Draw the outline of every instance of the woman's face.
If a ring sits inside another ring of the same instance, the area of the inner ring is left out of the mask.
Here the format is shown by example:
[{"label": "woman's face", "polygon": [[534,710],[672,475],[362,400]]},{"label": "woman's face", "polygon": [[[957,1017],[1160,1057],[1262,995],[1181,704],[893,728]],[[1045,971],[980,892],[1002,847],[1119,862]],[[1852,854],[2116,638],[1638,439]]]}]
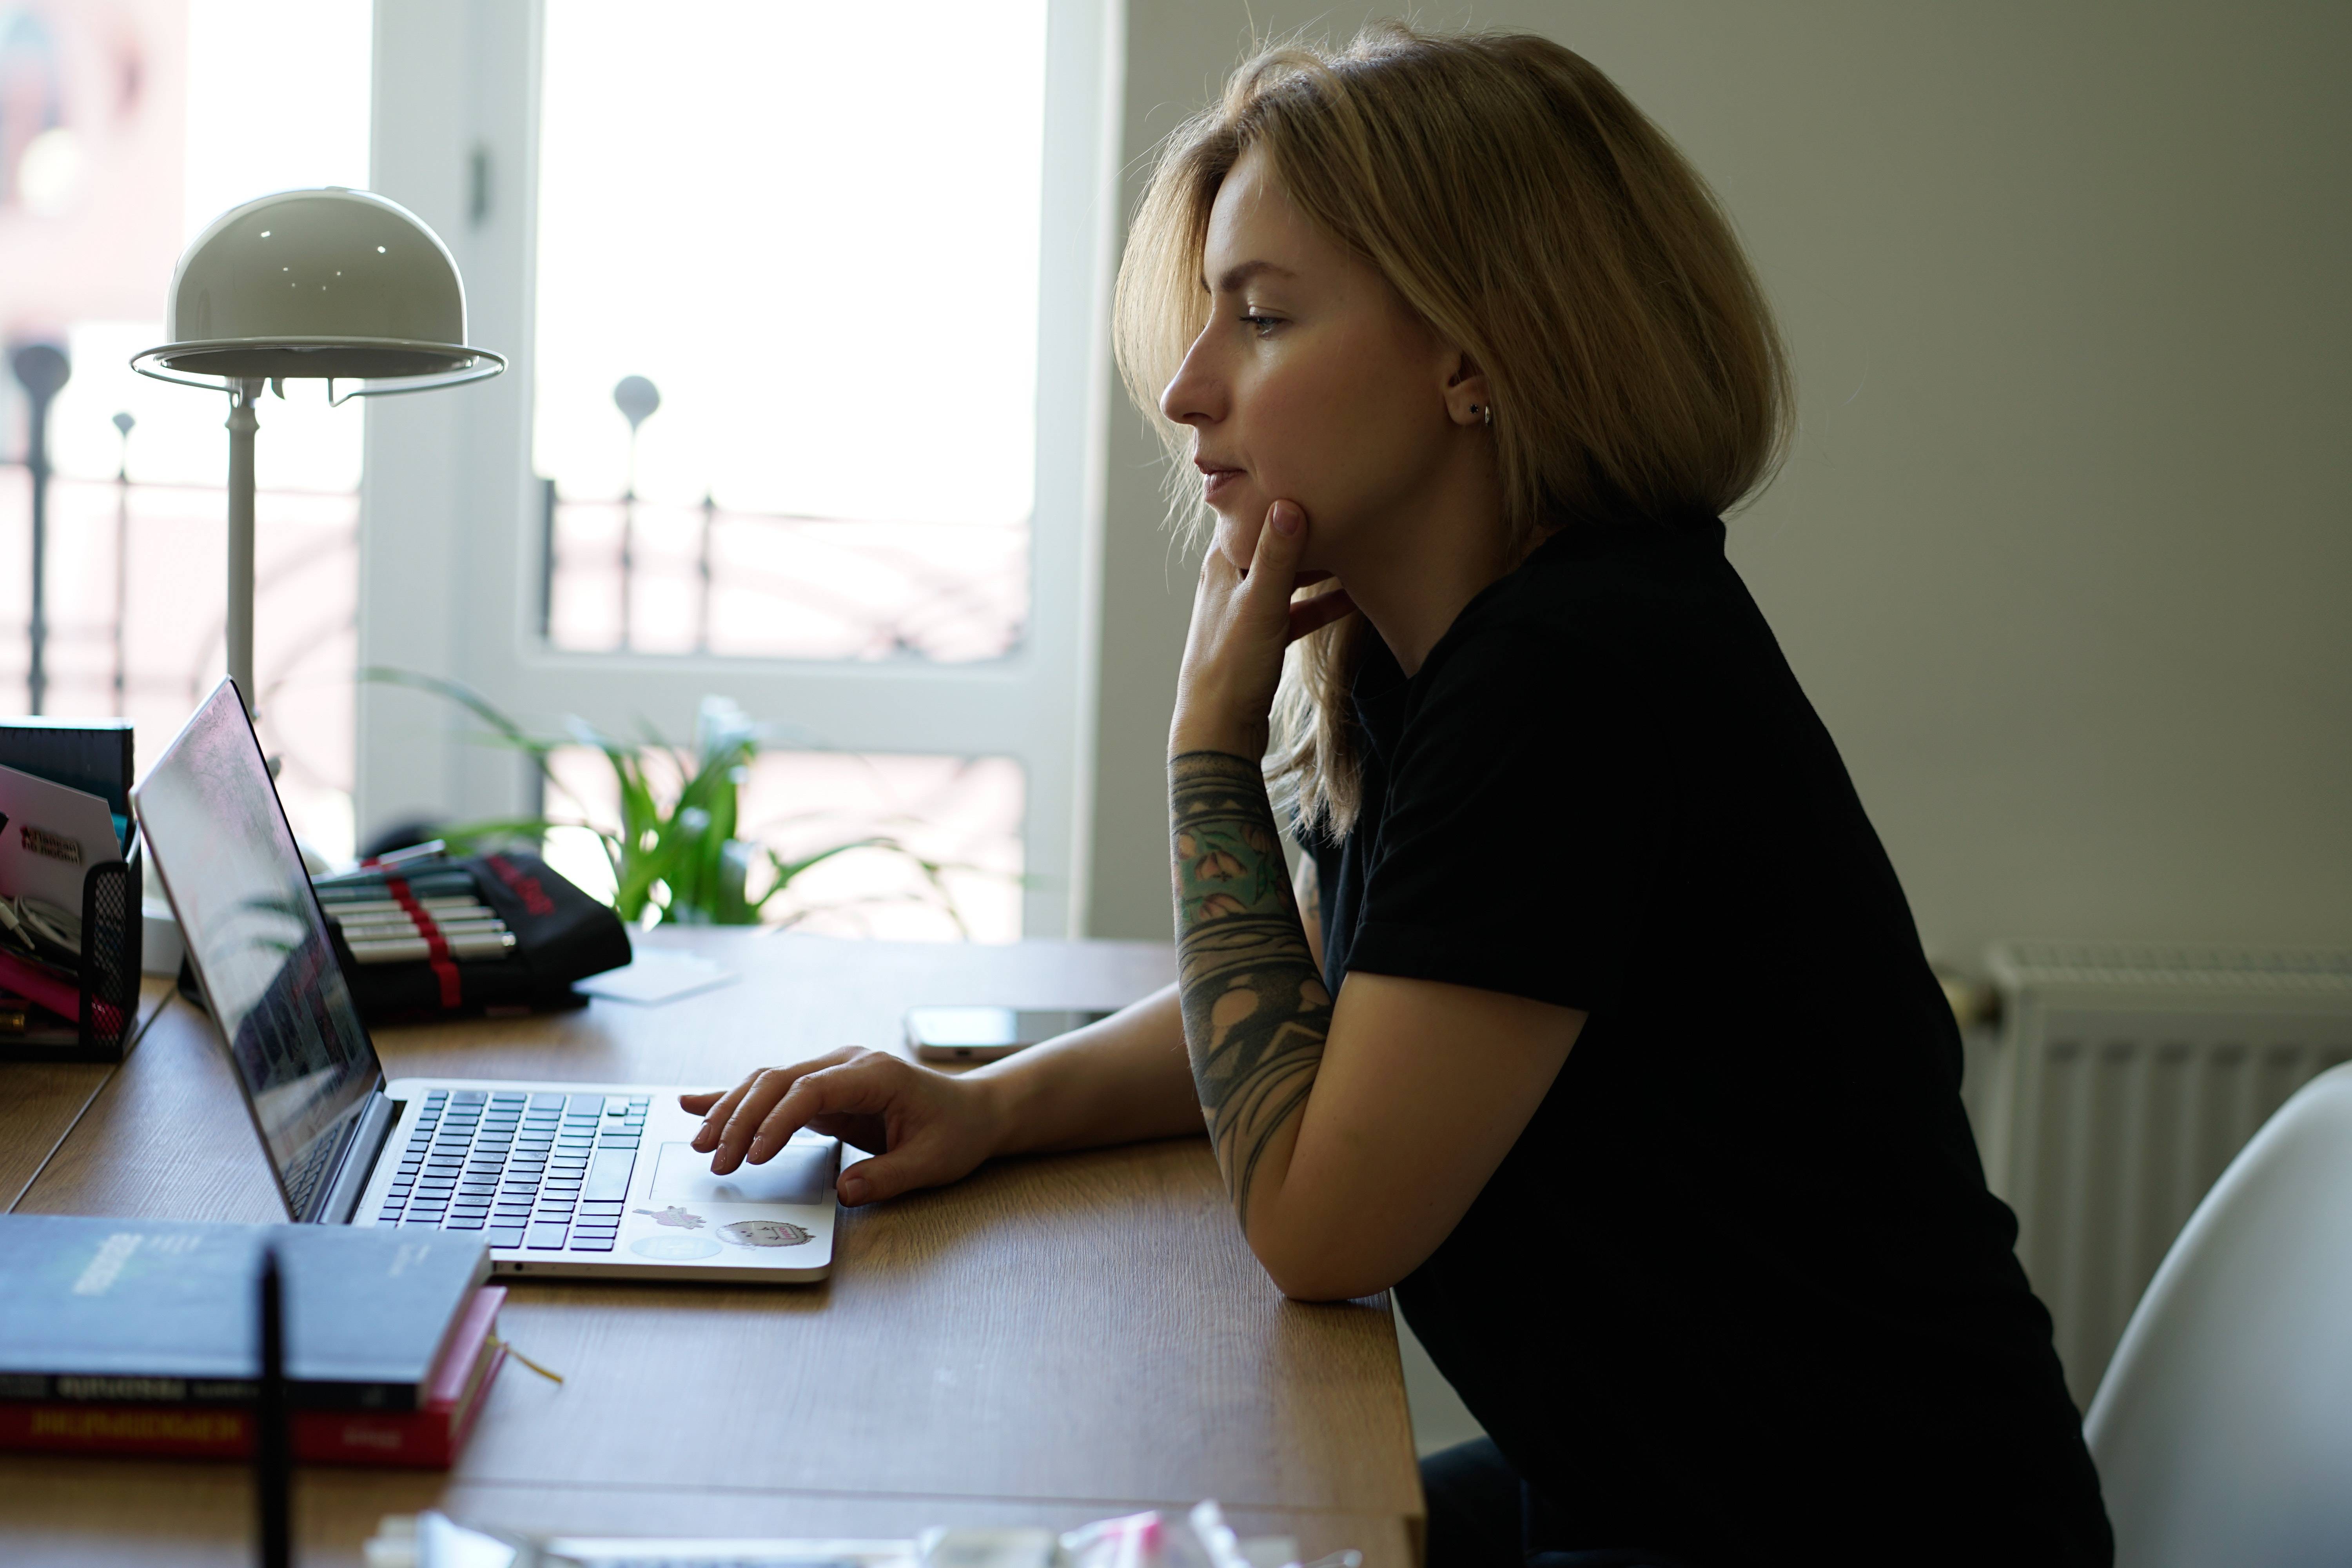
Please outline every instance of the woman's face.
[{"label": "woman's face", "polygon": [[1255,148],[1237,162],[1215,197],[1202,252],[1202,281],[1211,300],[1210,317],[1162,396],[1162,413],[1195,431],[1193,458],[1217,521],[1217,547],[1245,567],[1270,504],[1287,498],[1306,509],[1311,529],[1303,566],[1339,573],[1419,510],[1447,462],[1459,425],[1448,406],[1448,389],[1462,380],[1463,357],[1418,319],[1376,270],[1324,237],[1293,204]]}]

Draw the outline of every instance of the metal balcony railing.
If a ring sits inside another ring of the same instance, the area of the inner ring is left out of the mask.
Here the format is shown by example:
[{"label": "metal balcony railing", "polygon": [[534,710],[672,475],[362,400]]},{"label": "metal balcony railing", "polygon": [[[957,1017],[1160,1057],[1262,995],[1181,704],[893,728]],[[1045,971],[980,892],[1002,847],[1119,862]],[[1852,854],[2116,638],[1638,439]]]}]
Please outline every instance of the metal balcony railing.
[{"label": "metal balcony railing", "polygon": [[710,496],[688,506],[648,500],[635,491],[639,428],[660,409],[660,394],[648,378],[629,375],[614,386],[614,402],[629,425],[629,478],[620,497],[564,496],[553,479],[541,480],[541,629],[552,646],[564,650],[860,660],[908,658],[961,663],[1006,657],[1020,647],[1029,610],[1028,521],[999,525],[865,521],[723,508]]},{"label": "metal balcony railing", "polygon": [[542,483],[542,629],[552,647],[567,651],[861,660],[912,658],[944,663],[992,659],[1015,652],[1024,633],[1029,600],[1028,527],[863,521],[726,509],[709,499],[688,507],[629,499],[572,499]]},{"label": "metal balcony railing", "polygon": [[[105,480],[50,475],[43,500],[42,613],[37,626],[30,612],[36,578],[28,564],[0,568],[0,614],[16,632],[0,657],[0,683],[14,683],[26,712],[128,713],[142,699],[173,701],[190,711],[218,678],[225,655],[224,487],[116,479]],[[279,657],[258,664],[262,701],[293,675],[284,653],[350,635],[354,628],[356,491],[271,489],[257,498],[268,543],[257,579],[257,615]],[[27,463],[0,459],[0,559],[26,561],[37,489]],[[322,591],[322,580],[345,579],[342,592]]]}]

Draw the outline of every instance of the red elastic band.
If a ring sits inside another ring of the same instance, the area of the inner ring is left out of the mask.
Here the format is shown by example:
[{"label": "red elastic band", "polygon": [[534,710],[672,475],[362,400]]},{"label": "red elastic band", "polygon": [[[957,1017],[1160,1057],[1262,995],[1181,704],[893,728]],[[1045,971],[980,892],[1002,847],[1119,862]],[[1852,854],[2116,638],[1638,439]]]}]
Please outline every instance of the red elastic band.
[{"label": "red elastic band", "polygon": [[441,1008],[451,1011],[462,1005],[461,973],[450,957],[445,938],[434,920],[415,899],[404,879],[394,877],[386,879],[386,890],[414,921],[428,946],[427,962],[439,984]]}]

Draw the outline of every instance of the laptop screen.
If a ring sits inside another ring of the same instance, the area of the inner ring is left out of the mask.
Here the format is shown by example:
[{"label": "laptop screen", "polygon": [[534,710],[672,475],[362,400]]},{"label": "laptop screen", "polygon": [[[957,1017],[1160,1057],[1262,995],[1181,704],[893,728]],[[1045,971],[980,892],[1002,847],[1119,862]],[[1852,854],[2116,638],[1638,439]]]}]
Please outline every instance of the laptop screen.
[{"label": "laptop screen", "polygon": [[381,1079],[380,1064],[339,968],[322,916],[236,689],[224,679],[132,794],[142,831],[178,920],[186,947],[295,1219],[310,1220],[330,1184],[336,1150]]}]

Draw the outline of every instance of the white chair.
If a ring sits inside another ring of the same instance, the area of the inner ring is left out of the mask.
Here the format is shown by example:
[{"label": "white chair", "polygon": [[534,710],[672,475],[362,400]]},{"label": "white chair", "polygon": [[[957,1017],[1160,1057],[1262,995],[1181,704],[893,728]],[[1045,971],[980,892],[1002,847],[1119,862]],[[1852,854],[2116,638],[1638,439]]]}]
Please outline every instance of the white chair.
[{"label": "white chair", "polygon": [[2118,1568],[2293,1568],[2352,1565],[2352,1064],[2324,1073],[2293,1097],[2232,1162],[2183,1228],[2132,1316],[2091,1407],[2085,1427],[2116,1533]]}]

